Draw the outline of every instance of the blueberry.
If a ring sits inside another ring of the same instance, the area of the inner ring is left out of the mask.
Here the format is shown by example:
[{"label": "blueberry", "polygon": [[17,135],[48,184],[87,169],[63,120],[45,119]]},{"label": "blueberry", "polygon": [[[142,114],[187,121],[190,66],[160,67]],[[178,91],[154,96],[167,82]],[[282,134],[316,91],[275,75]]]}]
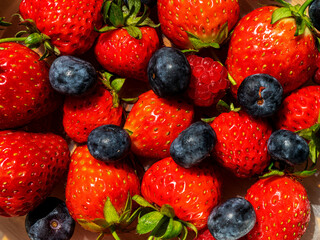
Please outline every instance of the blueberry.
[{"label": "blueberry", "polygon": [[48,197],[37,207],[33,210],[28,213],[25,220],[25,227],[28,235],[31,240],[66,240],[71,239],[74,232],[75,222],[70,215],[66,206],[65,202],[57,198],[53,197]]},{"label": "blueberry", "polygon": [[272,133],[268,140],[267,147],[269,155],[274,159],[284,161],[292,165],[300,164],[305,162],[308,158],[309,154],[309,147],[307,142],[301,137],[297,134],[293,132],[288,130],[281,129]]},{"label": "blueberry", "polygon": [[183,53],[179,50],[174,48],[168,47],[163,47],[156,51],[150,59],[148,65],[147,69],[149,82],[152,90],[160,97],[170,97],[178,95],[182,95],[187,89],[189,85],[191,76],[191,68],[189,63],[187,59]]},{"label": "blueberry", "polygon": [[245,78],[241,83],[238,89],[237,96],[238,101],[242,108],[249,114],[254,117],[267,117],[273,115],[279,108],[282,102],[283,93],[283,89],[281,85],[277,79],[267,74],[254,74]]},{"label": "blueberry", "polygon": [[129,134],[125,130],[120,127],[115,125],[110,124],[108,125],[103,125],[96,128],[89,134],[87,142],[88,149],[91,155],[95,158],[102,161],[115,161],[123,159],[129,153],[131,145],[131,140]]},{"label": "blueberry", "polygon": [[201,121],[192,124],[188,128],[181,132],[177,138],[173,141],[170,147],[170,154],[174,161],[179,165],[186,168],[189,168],[201,162],[205,157],[209,155],[213,148],[216,142],[216,134],[210,125]]},{"label": "blueberry", "polygon": [[209,216],[207,224],[210,232],[216,240],[235,240],[240,238],[247,234],[254,226],[256,221],[256,216],[255,211],[253,207],[250,202],[243,198],[237,197],[236,198],[232,198],[214,208]]},{"label": "blueberry", "polygon": [[51,86],[58,92],[62,94],[76,96],[82,95],[86,93],[95,85],[97,78],[97,74],[95,69],[92,64],[86,61],[79,58],[72,56],[66,56],[61,56],[55,59],[50,67],[49,74],[49,78]]},{"label": "blueberry", "polygon": [[313,25],[316,29],[320,31],[320,0],[313,0],[309,6],[309,11],[308,9],[309,16]]}]

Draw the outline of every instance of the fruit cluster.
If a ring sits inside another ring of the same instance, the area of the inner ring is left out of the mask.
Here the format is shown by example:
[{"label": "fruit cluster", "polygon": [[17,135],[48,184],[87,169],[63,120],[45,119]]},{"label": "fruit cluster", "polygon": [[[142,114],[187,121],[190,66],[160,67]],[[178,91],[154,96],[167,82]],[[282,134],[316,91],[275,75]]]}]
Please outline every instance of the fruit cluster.
[{"label": "fruit cluster", "polygon": [[[89,0],[75,1],[53,0],[22,0],[17,16],[23,29],[14,36],[0,38],[0,217],[25,216],[26,232],[31,240],[66,240],[72,238],[76,224],[89,231],[97,233],[97,238],[102,239],[108,235],[120,240],[118,233],[128,232],[154,239],[261,240],[276,239],[299,240],[306,231],[311,218],[311,204],[302,180],[317,173],[320,144],[320,129],[319,40],[320,0],[306,0],[303,4],[294,6],[283,0],[274,0],[240,17],[242,7],[238,0],[183,1],[177,0]],[[237,180],[250,179],[254,182],[242,197],[231,192],[225,198],[225,183],[230,176]],[[54,188],[62,184],[64,194],[61,199],[51,196]],[[0,26],[11,28],[11,23],[0,17]]]}]

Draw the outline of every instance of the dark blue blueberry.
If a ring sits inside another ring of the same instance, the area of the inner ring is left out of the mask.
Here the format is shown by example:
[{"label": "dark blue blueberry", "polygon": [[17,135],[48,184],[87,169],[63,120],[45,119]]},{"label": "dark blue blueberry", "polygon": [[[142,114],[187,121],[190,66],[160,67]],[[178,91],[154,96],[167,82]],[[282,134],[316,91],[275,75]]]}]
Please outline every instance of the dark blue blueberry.
[{"label": "dark blue blueberry", "polygon": [[201,121],[192,124],[188,128],[181,132],[177,138],[173,141],[170,147],[170,154],[174,161],[179,165],[186,168],[189,168],[201,162],[204,158],[208,156],[212,150],[216,142],[216,134],[210,125]]},{"label": "dark blue blueberry", "polygon": [[161,97],[170,97],[183,94],[187,89],[189,85],[191,76],[191,68],[189,63],[187,59],[183,53],[177,49],[169,47],[163,47],[155,52],[149,61],[147,70],[148,74],[148,77],[151,88],[155,93],[157,95]]},{"label": "dark blue blueberry", "polygon": [[292,165],[304,163],[308,159],[309,153],[309,147],[307,142],[301,137],[297,134],[293,132],[288,130],[281,129],[272,133],[269,138],[267,146],[269,155],[276,160],[281,160],[286,162]]},{"label": "dark blue blueberry", "polygon": [[256,216],[255,211],[253,207],[250,202],[243,198],[238,197],[232,198],[214,208],[210,215],[208,219],[208,228],[210,232],[216,240],[235,240],[240,238],[244,236],[254,227],[256,220]]},{"label": "dark blue blueberry", "polygon": [[104,125],[96,128],[89,134],[87,142],[88,149],[91,155],[95,158],[102,161],[115,161],[123,159],[129,153],[131,145],[131,140],[129,134],[125,130],[118,126],[110,124],[111,125]]},{"label": "dark blue blueberry", "polygon": [[25,220],[25,224],[26,230],[28,235],[31,240],[69,240],[73,235],[75,226],[75,222],[72,217],[71,217],[64,201],[54,197],[48,197],[37,207],[33,210],[28,213]]},{"label": "dark blue blueberry", "polygon": [[314,0],[309,6],[309,11],[308,9],[309,16],[311,20],[313,25],[316,29],[320,31],[320,0]]},{"label": "dark blue blueberry", "polygon": [[267,74],[255,74],[245,78],[240,85],[238,89],[237,96],[238,101],[242,108],[249,114],[254,117],[267,117],[273,115],[279,108],[282,102],[283,93],[283,89],[281,85],[277,79]]},{"label": "dark blue blueberry", "polygon": [[54,60],[50,67],[49,74],[49,79],[52,87],[58,92],[62,94],[76,96],[82,95],[88,92],[95,84],[97,80],[97,74],[95,69],[92,64],[86,61],[76,57],[72,56],[60,56]]}]

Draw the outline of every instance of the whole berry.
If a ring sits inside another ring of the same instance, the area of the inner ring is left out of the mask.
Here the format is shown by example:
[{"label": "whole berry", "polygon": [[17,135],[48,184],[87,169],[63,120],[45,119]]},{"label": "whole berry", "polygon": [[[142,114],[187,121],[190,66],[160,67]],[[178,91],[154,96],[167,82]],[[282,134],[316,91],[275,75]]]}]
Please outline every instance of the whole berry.
[{"label": "whole berry", "polygon": [[279,108],[282,102],[283,90],[281,85],[278,80],[270,75],[266,74],[254,74],[245,78],[241,83],[238,89],[237,96],[238,101],[244,110],[254,117],[267,117],[273,115]]},{"label": "whole berry", "polygon": [[227,71],[225,67],[218,62],[208,57],[202,57],[195,55],[188,55],[187,59],[191,67],[191,78],[189,87],[187,93],[188,93],[188,97],[192,99],[194,104],[198,106],[204,106],[202,107],[210,106],[218,102],[226,93],[226,90],[230,87],[229,81],[227,78]]},{"label": "whole berry", "polygon": [[240,238],[244,236],[254,227],[256,220],[256,216],[255,211],[253,207],[250,202],[243,198],[237,197],[229,199],[225,202],[215,207],[212,211],[208,219],[208,228],[211,233],[215,239],[220,240],[235,240]]},{"label": "whole berry", "polygon": [[94,85],[96,83],[97,77],[96,71],[94,67],[91,63],[76,57],[72,56],[60,56],[54,60],[50,68],[49,73],[49,78],[51,86],[57,91],[62,94],[71,95],[75,96],[82,95],[90,90]]},{"label": "whole berry", "polygon": [[75,226],[75,220],[71,217],[64,201],[54,197],[48,197],[37,207],[33,210],[28,213],[25,220],[25,227],[28,235],[31,240],[70,240],[74,232]]},{"label": "whole berry", "polygon": [[148,79],[152,90],[160,97],[168,97],[178,95],[180,95],[186,91],[190,83],[191,71],[190,65],[185,56],[182,52],[174,48],[170,47],[163,47],[155,52],[150,59],[147,70],[148,74]]},{"label": "whole berry", "polygon": [[255,210],[256,214],[256,223],[252,230],[246,235],[246,239],[258,240],[277,239],[299,240],[306,230],[310,220],[311,208],[306,190],[297,178],[296,178],[285,175],[283,176],[273,176],[260,179],[249,188],[245,196],[246,199],[251,203]]},{"label": "whole berry", "polygon": [[129,134],[125,130],[120,127],[116,125],[108,124],[110,125],[103,125],[94,129],[89,135],[87,143],[89,151],[94,158],[104,161],[116,161],[124,158],[129,153],[131,145],[131,140]]},{"label": "whole berry", "polygon": [[174,161],[182,167],[189,168],[201,162],[204,158],[208,156],[212,150],[216,142],[216,135],[214,131],[211,126],[207,123],[199,121],[189,126],[186,130],[182,131],[178,136],[172,143],[170,147],[170,154]]},{"label": "whole berry", "polygon": [[307,142],[301,137],[297,134],[291,131],[283,129],[281,129],[272,133],[268,141],[268,152],[273,159],[284,161],[292,165],[295,164],[299,164],[303,163],[308,160],[309,152],[309,147]]},{"label": "whole berry", "polygon": [[318,0],[313,0],[309,6],[309,11],[308,9],[309,16],[312,22],[314,27],[318,30],[320,31],[320,1]]}]

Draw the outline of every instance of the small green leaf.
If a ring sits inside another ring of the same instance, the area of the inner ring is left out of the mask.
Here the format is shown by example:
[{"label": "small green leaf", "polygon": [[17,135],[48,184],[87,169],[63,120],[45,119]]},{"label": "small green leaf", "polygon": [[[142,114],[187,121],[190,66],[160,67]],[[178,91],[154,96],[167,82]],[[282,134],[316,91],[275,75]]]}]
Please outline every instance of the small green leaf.
[{"label": "small green leaf", "polygon": [[179,220],[183,225],[195,232],[196,236],[198,233],[198,231],[196,227],[191,223],[185,221]]},{"label": "small green leaf", "polygon": [[111,82],[111,86],[113,90],[117,93],[120,91],[126,79],[124,78],[117,78],[115,79]]},{"label": "small green leaf", "polygon": [[29,44],[31,45],[38,44],[42,42],[42,38],[40,34],[38,33],[34,33],[30,34],[25,40],[25,43],[29,45]]},{"label": "small green leaf", "polygon": [[[183,226],[180,237],[181,240],[186,240],[188,235],[188,231],[186,226]],[[197,238],[197,233],[196,236]]]},{"label": "small green leaf", "polygon": [[115,26],[109,26],[107,25],[103,27],[100,29],[96,29],[95,27],[95,31],[98,32],[102,33],[107,32],[118,28],[114,27]]},{"label": "small green leaf", "polygon": [[177,221],[172,218],[169,218],[169,221],[167,225],[164,229],[165,230],[163,234],[159,235],[159,238],[162,239],[171,239],[176,237],[179,236],[183,228],[183,226],[181,222]]},{"label": "small green leaf", "polygon": [[142,34],[141,30],[138,27],[131,25],[129,26],[124,27],[124,29],[126,29],[130,36],[137,39],[141,39],[142,38]]},{"label": "small green leaf", "polygon": [[121,98],[121,100],[127,103],[136,103],[137,102],[139,98],[137,97],[133,98]]},{"label": "small green leaf", "polygon": [[119,223],[120,218],[115,208],[111,202],[110,198],[108,196],[107,199],[105,203],[103,211],[106,222],[110,225]]},{"label": "small green leaf", "polygon": [[228,37],[229,30],[228,29],[228,22],[225,22],[220,29],[218,34],[217,35],[215,39],[215,42],[219,44],[223,43]]},{"label": "small green leaf", "polygon": [[124,20],[123,13],[121,7],[116,4],[112,3],[110,7],[109,16],[109,20],[114,27],[120,27],[124,26]]},{"label": "small green leaf", "polygon": [[102,16],[103,14],[103,19],[104,23],[107,23],[109,17],[108,17],[112,1],[104,1],[104,3],[102,7],[102,12],[103,12]]},{"label": "small green leaf", "polygon": [[[156,208],[142,197],[139,195],[134,195],[132,199],[141,206],[144,207],[149,207],[154,209],[155,210],[159,210]],[[128,131],[127,128],[126,131]]]},{"label": "small green leaf", "polygon": [[173,208],[171,208],[173,207],[167,204],[165,204],[161,206],[160,212],[164,215],[170,218],[174,218],[175,216],[175,212]]},{"label": "small green leaf", "polygon": [[186,32],[188,36],[188,38],[192,45],[194,49],[200,49],[210,47],[216,48],[220,48],[219,44],[215,42],[204,42],[201,40],[195,35],[190,32],[186,31]]},{"label": "small green leaf", "polygon": [[103,223],[102,218],[100,223],[97,218],[95,221],[99,223],[97,224],[93,222],[89,222],[83,219],[77,219],[77,221],[83,228],[93,230],[91,231],[97,232],[101,232],[105,230],[105,226],[104,225],[100,225]]},{"label": "small green leaf", "polygon": [[282,7],[278,8],[273,12],[271,20],[271,24],[273,24],[280,20],[284,18],[291,17],[293,17],[292,11],[287,7]]},{"label": "small green leaf", "polygon": [[300,172],[296,172],[292,174],[292,175],[300,177],[309,177],[315,174],[318,170],[319,169],[313,169],[311,170],[305,170]]},{"label": "small green leaf", "polygon": [[153,211],[148,213],[139,218],[136,230],[139,234],[145,234],[154,230],[158,225],[161,222],[166,218],[164,215],[157,211]]}]

